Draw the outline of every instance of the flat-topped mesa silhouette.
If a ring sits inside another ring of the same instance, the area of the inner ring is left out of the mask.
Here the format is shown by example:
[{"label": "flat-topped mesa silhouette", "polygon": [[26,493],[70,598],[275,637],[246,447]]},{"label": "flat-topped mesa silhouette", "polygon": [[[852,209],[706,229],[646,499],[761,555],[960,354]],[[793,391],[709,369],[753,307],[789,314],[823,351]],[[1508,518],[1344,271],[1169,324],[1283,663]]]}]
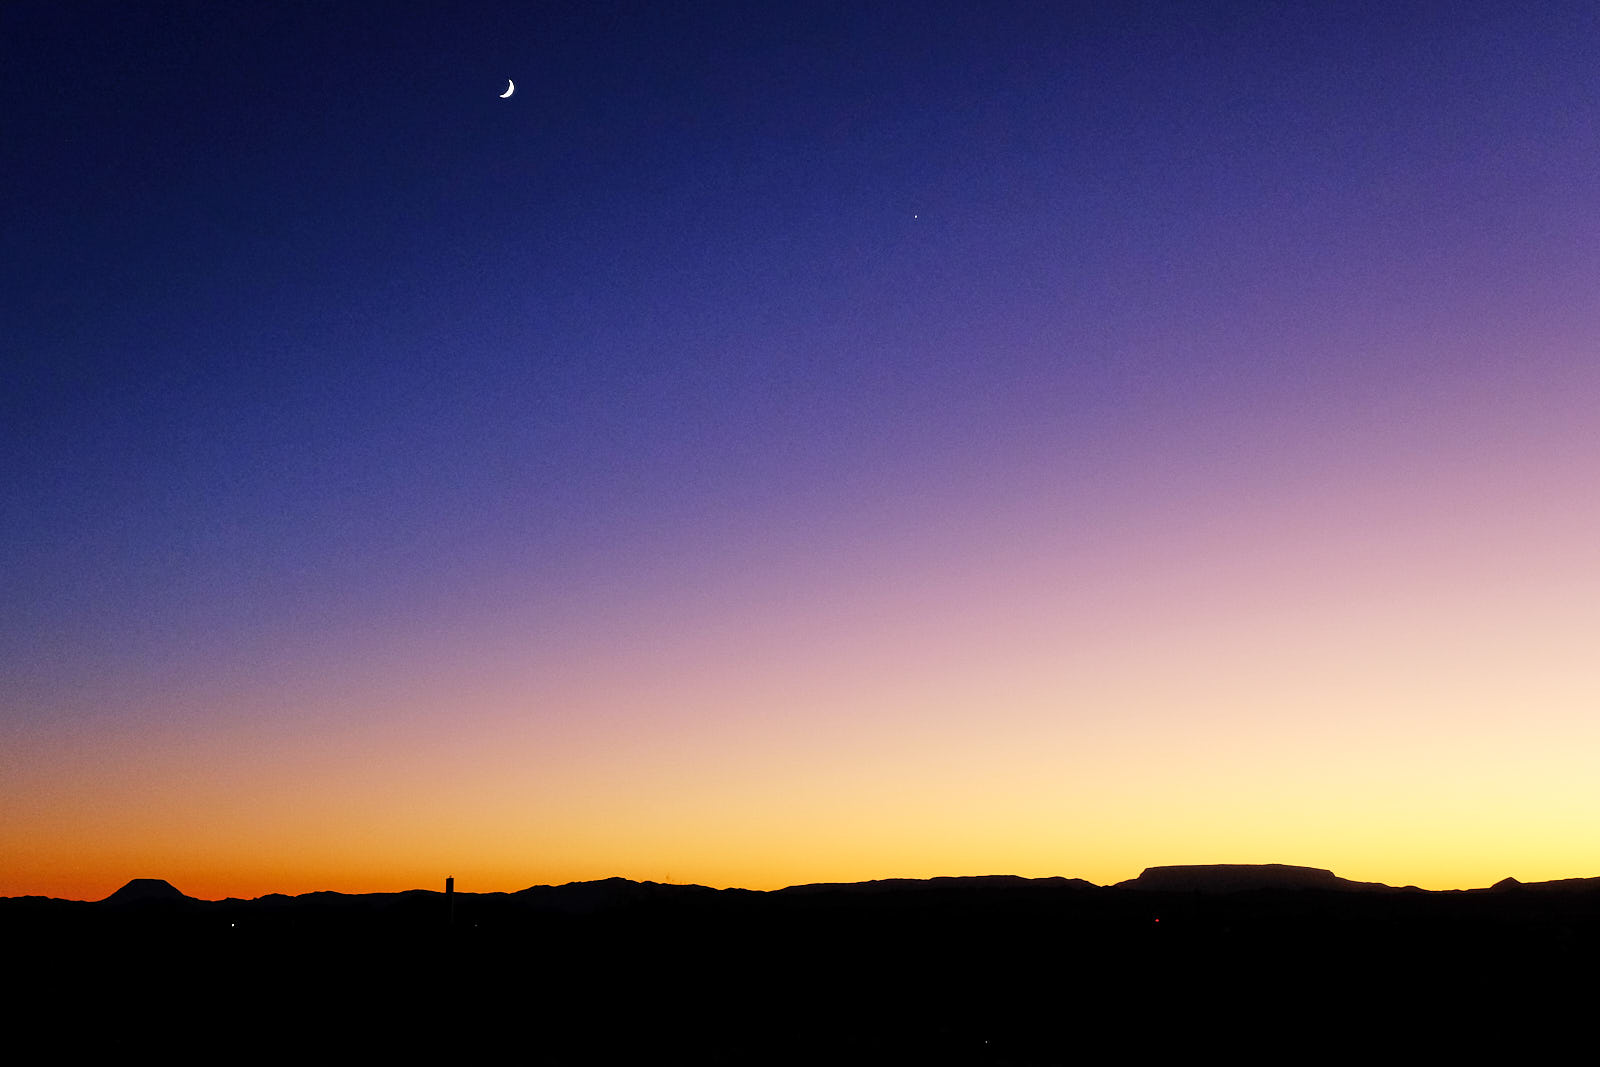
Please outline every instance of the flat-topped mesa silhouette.
[{"label": "flat-topped mesa silhouette", "polygon": [[183,893],[166,880],[149,878],[135,878],[100,902],[110,904],[142,904],[152,902],[186,902],[194,899]]},{"label": "flat-topped mesa silhouette", "polygon": [[1393,891],[1393,887],[1378,883],[1357,882],[1341,878],[1324,869],[1278,864],[1209,864],[1148,867],[1136,878],[1117,883],[1115,888],[1173,892],[1225,893],[1262,890],[1278,890]]}]

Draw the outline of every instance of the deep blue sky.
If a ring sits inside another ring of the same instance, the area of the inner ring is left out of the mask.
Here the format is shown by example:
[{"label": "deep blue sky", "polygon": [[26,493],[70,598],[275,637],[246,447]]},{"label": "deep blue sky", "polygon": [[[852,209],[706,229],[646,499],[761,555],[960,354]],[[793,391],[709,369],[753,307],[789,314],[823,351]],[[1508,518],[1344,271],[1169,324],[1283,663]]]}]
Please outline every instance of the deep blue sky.
[{"label": "deep blue sky", "polygon": [[276,617],[343,584],[407,599],[555,558],[566,573],[604,541],[660,552],[687,528],[700,540],[742,507],[814,514],[820,499],[869,497],[1041,426],[1101,450],[1127,447],[1114,423],[1147,406],[1157,425],[1178,409],[1338,388],[1347,371],[1237,351],[1239,324],[1299,332],[1313,346],[1400,314],[1423,332],[1473,306],[1485,285],[1556,304],[1587,297],[1585,276],[1519,278],[1518,261],[1561,245],[1592,265],[1594,225],[1575,193],[1592,189],[1594,12],[1581,5],[1424,14],[1390,5],[740,4],[248,4],[9,4],[5,14],[5,436],[13,641],[92,634],[97,605],[143,603],[142,626],[244,610]]}]

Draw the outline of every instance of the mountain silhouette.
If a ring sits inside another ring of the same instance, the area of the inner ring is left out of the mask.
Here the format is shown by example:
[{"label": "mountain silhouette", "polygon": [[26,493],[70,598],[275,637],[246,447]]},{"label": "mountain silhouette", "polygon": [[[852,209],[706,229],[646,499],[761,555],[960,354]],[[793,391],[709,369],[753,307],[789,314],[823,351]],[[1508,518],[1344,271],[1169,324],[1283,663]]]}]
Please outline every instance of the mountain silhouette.
[{"label": "mountain silhouette", "polygon": [[[1351,881],[1323,869],[1282,865],[1215,864],[1150,868],[1122,884],[1102,887],[1079,879],[984,876],[809,884],[768,892],[606,879],[501,892],[421,890],[354,894],[323,892],[213,901],[193,899],[162,879],[135,879],[100,902],[0,897],[0,931],[13,973],[25,976],[36,1011],[117,1020],[118,1034],[166,1024],[180,998],[192,1036],[210,1049],[234,1047],[240,1033],[276,1035],[286,1056],[309,1047],[489,1059],[524,1041],[534,1063],[1049,1064],[1072,1062],[1092,1048],[1160,1048],[1192,1060],[1197,1041],[1237,1041],[1236,1025],[1284,1038],[1325,1031],[1356,1038],[1350,1054],[1391,1038],[1394,1024],[1413,1019],[1434,1049],[1441,1019],[1502,1020],[1520,1036],[1552,1017],[1587,1019],[1590,961],[1600,957],[1600,878],[1432,892]],[[139,979],[84,989],[82,975],[124,973],[132,965]]]},{"label": "mountain silhouette", "polygon": [[1032,878],[1008,875],[989,875],[985,876],[938,876],[926,879],[895,878],[849,883],[810,883],[788,886],[776,892],[788,895],[808,895],[828,893],[861,894],[869,895],[901,892],[974,890],[980,889],[1057,888],[1100,888],[1082,879],[1058,877]]},{"label": "mountain silhouette", "polygon": [[1117,884],[1116,888],[1173,892],[1225,893],[1264,890],[1298,890],[1393,891],[1394,887],[1381,884],[1356,882],[1338,877],[1329,870],[1279,864],[1209,864],[1148,867],[1137,877]]},{"label": "mountain silhouette", "polygon": [[140,904],[154,902],[170,902],[179,903],[196,900],[183,893],[166,880],[149,878],[137,878],[131,880],[106,898],[102,903],[115,904]]},{"label": "mountain silhouette", "polygon": [[569,883],[559,886],[532,886],[509,895],[522,904],[541,909],[570,914],[586,914],[631,905],[636,905],[703,894],[715,894],[720,892],[705,886],[668,884],[650,881],[638,882],[620,877]]},{"label": "mountain silhouette", "polygon": [[[1342,878],[1326,869],[1280,864],[1201,864],[1148,867],[1134,878],[1103,886],[1080,878],[998,875],[876,879],[857,882],[802,883],[767,891],[633,880],[622,877],[534,886],[510,892],[456,892],[457,899],[496,909],[578,915],[669,903],[819,897],[847,898],[937,895],[1048,894],[1063,892],[1101,894],[1123,891],[1214,894],[1267,891],[1319,890],[1348,894],[1414,894],[1431,897],[1493,893],[1585,894],[1600,891],[1600,878],[1570,878],[1524,883],[1511,876],[1485,888],[1431,891]],[[227,910],[356,912],[370,909],[422,914],[436,910],[444,895],[435,889],[353,894],[322,890],[293,895],[273,892],[258,897],[205,900],[189,896],[162,878],[135,878],[99,902],[70,901],[40,896],[3,898],[13,906],[28,902],[83,905],[186,905]]]}]

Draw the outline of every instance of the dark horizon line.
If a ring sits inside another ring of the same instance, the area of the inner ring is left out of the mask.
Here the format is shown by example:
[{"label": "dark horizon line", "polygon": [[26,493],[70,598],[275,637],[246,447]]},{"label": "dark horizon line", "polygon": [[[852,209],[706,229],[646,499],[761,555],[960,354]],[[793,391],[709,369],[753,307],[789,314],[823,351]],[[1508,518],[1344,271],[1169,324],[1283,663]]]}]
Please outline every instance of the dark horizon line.
[{"label": "dark horizon line", "polygon": [[719,888],[696,883],[680,883],[628,878],[620,875],[555,884],[536,884],[514,890],[466,890],[455,888],[453,875],[441,876],[448,888],[354,891],[323,889],[294,894],[272,891],[253,897],[202,898],[190,896],[163,878],[133,878],[107,896],[96,899],[53,897],[38,893],[0,898],[9,900],[40,899],[92,904],[150,892],[208,903],[260,900],[270,897],[346,896],[353,897],[392,896],[417,893],[455,893],[464,896],[508,896],[539,891],[622,885],[649,886],[720,893],[789,894],[947,887],[959,883],[970,885],[1064,884],[1093,889],[1183,890],[1197,888],[1223,892],[1278,888],[1326,889],[1352,891],[1424,893],[1471,893],[1518,888],[1600,887],[1600,877],[1570,877],[1525,883],[1510,875],[1488,886],[1428,890],[1412,884],[1398,886],[1381,882],[1364,882],[1341,878],[1328,869],[1284,864],[1221,864],[1158,865],[1144,868],[1137,877],[1103,885],[1078,877],[1058,875],[1033,877],[1007,874],[929,876],[924,878],[894,877],[846,882],[797,883],[773,889],[752,889],[735,886]]}]

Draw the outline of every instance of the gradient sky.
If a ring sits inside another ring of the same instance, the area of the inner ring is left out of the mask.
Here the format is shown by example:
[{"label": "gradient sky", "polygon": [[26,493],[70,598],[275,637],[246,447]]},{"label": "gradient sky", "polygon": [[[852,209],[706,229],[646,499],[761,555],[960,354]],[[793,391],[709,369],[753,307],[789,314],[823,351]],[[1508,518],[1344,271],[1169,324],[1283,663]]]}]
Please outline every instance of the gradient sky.
[{"label": "gradient sky", "polygon": [[11,3],[0,17],[0,893],[100,898],[132,877],[164,877],[196,897],[431,887],[497,891],[608,875],[766,889],[799,882],[996,873],[1120,880],[1158,863],[1283,862],[1434,889],[1600,873],[1600,8],[1572,4],[908,3]]}]

